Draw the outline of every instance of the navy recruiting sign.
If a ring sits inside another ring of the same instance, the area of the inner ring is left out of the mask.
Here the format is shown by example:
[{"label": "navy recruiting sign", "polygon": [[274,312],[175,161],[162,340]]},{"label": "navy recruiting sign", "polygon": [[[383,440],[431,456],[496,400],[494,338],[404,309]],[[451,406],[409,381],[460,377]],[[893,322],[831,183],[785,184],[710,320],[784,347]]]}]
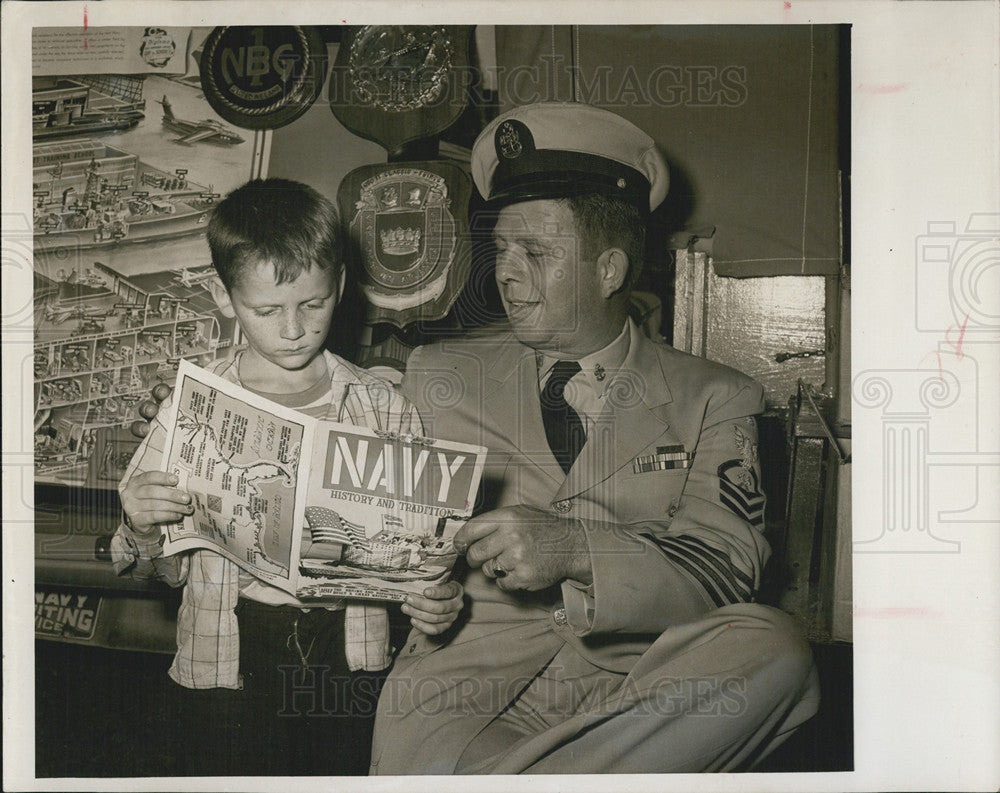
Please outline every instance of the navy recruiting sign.
[{"label": "navy recruiting sign", "polygon": [[94,638],[101,602],[101,598],[92,594],[66,590],[41,588],[35,590],[35,635],[41,638],[58,639],[76,641],[88,641]]},{"label": "navy recruiting sign", "polygon": [[327,63],[325,43],[316,28],[296,26],[249,26],[245,27],[218,27],[206,38],[200,62],[201,83],[207,101],[222,118],[238,126],[249,129],[272,129],[286,125],[305,113],[318,97],[325,79]]},{"label": "navy recruiting sign", "polygon": [[369,304],[367,323],[388,322],[402,328],[416,320],[435,320],[445,316],[467,280],[471,263],[467,211],[471,188],[470,179],[460,168],[450,163],[436,160],[393,164],[364,166],[351,172],[344,178],[338,191],[340,210],[348,231],[353,260],[361,263],[360,286]]}]

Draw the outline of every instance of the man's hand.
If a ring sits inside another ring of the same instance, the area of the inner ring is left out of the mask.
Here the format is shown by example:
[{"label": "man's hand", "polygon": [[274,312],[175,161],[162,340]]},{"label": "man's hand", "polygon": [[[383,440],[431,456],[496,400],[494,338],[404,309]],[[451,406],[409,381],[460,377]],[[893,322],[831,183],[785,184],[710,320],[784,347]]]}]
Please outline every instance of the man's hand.
[{"label": "man's hand", "polygon": [[496,579],[498,586],[505,590],[540,590],[569,578],[586,585],[593,583],[589,547],[585,533],[578,520],[563,518],[545,510],[523,505],[489,511],[470,520],[455,534],[454,543],[457,550],[465,553],[469,565],[482,567],[485,574]]},{"label": "man's hand", "polygon": [[131,432],[135,437],[143,438],[149,433],[150,423],[158,413],[161,403],[171,395],[173,389],[165,383],[158,383],[151,391],[154,400],[144,400],[139,407],[139,413],[143,420],[138,420],[132,423]]},{"label": "man's hand", "polygon": [[158,532],[160,524],[174,523],[193,513],[193,508],[190,495],[176,487],[178,480],[175,475],[159,471],[147,471],[133,477],[121,494],[122,507],[128,519],[129,528],[139,536],[150,538]]},{"label": "man's hand", "polygon": [[459,582],[449,582],[444,584],[425,588],[422,596],[412,594],[408,595],[402,606],[402,611],[409,616],[412,625],[426,634],[433,635],[443,633],[452,625],[462,608],[464,589]]}]

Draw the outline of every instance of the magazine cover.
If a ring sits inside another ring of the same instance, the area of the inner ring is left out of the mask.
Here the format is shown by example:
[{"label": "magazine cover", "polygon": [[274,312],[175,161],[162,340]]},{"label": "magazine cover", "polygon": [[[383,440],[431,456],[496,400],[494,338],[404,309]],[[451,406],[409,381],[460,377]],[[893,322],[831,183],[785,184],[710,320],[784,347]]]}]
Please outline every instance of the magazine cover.
[{"label": "magazine cover", "polygon": [[164,465],[192,497],[195,513],[165,528],[165,555],[202,548],[220,553],[264,581],[304,600],[335,600],[343,597],[402,601],[406,595],[447,579],[457,557],[451,539],[471,513],[487,453],[484,447],[395,434],[348,424],[316,420],[260,397],[186,361],[181,361],[168,423]]}]

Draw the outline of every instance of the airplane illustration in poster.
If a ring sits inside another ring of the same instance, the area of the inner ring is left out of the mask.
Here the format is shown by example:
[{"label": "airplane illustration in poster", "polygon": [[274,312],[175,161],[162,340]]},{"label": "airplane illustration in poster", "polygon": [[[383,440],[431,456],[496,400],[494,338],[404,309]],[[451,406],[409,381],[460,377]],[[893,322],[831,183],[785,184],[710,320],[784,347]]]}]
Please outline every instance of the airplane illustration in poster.
[{"label": "airplane illustration in poster", "polygon": [[162,120],[163,126],[172,131],[180,133],[181,137],[174,142],[188,144],[200,141],[224,145],[233,145],[241,143],[245,140],[229,128],[212,119],[205,119],[197,122],[179,118],[175,116],[169,99],[165,94],[162,100],[156,100],[162,105],[164,110]]}]

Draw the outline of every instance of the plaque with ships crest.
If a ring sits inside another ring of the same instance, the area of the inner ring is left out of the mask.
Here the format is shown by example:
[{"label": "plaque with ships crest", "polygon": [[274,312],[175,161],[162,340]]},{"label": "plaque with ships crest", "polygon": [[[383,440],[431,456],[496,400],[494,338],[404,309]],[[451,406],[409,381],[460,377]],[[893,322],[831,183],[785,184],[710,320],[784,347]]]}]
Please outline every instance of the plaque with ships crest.
[{"label": "plaque with ships crest", "polygon": [[364,166],[348,173],[337,194],[341,212],[347,227],[353,259],[361,264],[361,288],[369,304],[367,322],[389,322],[401,327],[417,319],[430,320],[443,318],[454,301],[468,276],[470,260],[467,208],[471,189],[469,177],[457,166],[447,162],[422,161],[394,164]]},{"label": "plaque with ships crest", "polygon": [[465,108],[471,76],[469,65],[471,27],[450,25],[420,26],[369,26],[348,27],[339,48],[329,88],[330,107],[337,119],[351,132],[378,143],[394,154],[407,142],[438,134],[455,122]]}]

